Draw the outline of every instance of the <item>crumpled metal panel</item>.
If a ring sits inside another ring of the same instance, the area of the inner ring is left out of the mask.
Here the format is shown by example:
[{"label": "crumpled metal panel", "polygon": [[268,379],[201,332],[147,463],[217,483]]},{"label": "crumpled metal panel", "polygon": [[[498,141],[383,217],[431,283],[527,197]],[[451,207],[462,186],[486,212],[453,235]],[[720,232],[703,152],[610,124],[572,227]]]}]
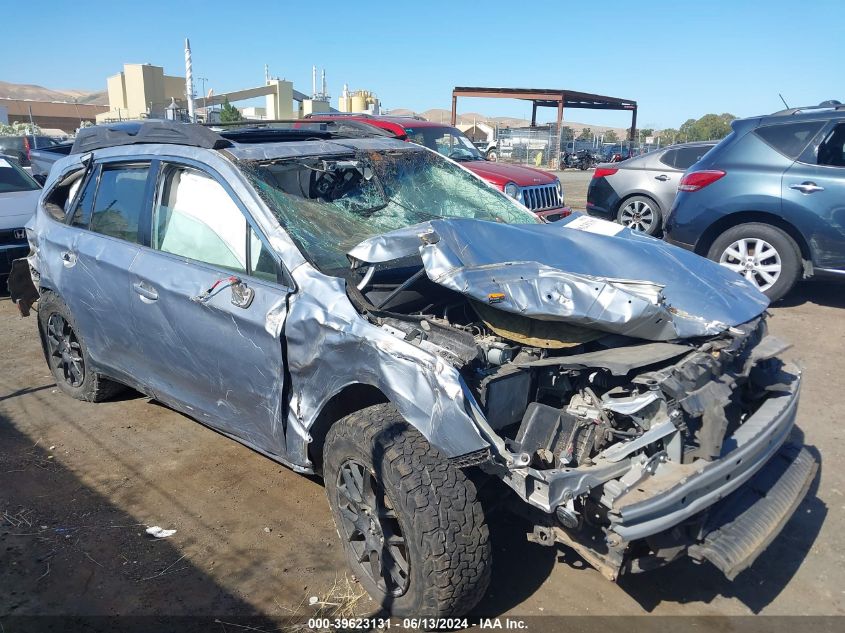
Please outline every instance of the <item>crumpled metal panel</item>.
[{"label": "crumpled metal panel", "polygon": [[[305,437],[325,403],[348,386],[357,383],[376,387],[396,406],[402,416],[448,457],[462,455],[488,447],[465,408],[466,389],[458,370],[439,357],[400,339],[365,320],[355,309],[347,297],[343,280],[325,275],[305,264],[292,273],[302,291],[292,295],[284,334],[287,347],[288,371],[291,379],[289,421],[299,435]],[[289,459],[300,464],[307,464],[306,444],[288,441]]]},{"label": "crumpled metal panel", "polygon": [[615,236],[568,227],[581,225],[578,215],[553,224],[515,225],[456,219],[435,220],[365,240],[347,254],[354,261],[370,263],[383,262],[419,253],[430,280],[484,303],[491,294],[504,293],[504,298],[491,305],[502,310],[542,320],[566,322],[649,340],[664,340],[717,334],[761,314],[769,304],[767,298],[741,276],[711,261],[661,241],[614,225]]}]

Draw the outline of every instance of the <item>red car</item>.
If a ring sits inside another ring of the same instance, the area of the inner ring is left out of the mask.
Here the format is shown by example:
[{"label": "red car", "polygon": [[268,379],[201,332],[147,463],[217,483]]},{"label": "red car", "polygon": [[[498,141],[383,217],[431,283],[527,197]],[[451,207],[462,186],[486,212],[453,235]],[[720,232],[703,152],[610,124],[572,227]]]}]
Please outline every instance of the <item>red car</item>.
[{"label": "red car", "polygon": [[335,120],[340,118],[369,124],[388,131],[398,138],[422,145],[458,162],[471,171],[542,217],[550,221],[558,220],[569,215],[571,210],[564,206],[563,189],[558,178],[547,172],[532,168],[488,161],[465,135],[454,127],[411,117],[376,116],[364,114],[320,114],[308,116],[309,120],[322,121]]}]

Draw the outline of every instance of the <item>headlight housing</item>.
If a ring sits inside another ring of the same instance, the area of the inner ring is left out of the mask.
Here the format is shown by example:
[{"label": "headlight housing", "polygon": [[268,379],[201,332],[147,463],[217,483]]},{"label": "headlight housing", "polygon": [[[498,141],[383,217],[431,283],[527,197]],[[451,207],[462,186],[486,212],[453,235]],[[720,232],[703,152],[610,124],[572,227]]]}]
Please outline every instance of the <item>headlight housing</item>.
[{"label": "headlight housing", "polygon": [[512,182],[508,182],[504,188],[504,193],[510,197],[516,199],[518,198],[520,189],[516,184]]}]

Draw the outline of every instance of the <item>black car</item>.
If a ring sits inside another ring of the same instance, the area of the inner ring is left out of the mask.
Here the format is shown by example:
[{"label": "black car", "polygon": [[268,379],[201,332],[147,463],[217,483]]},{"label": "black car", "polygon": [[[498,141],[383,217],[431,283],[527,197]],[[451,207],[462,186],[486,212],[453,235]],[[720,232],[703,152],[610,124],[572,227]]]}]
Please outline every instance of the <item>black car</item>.
[{"label": "black car", "polygon": [[19,136],[0,136],[0,153],[15,158],[21,166],[28,167],[30,164],[30,154],[31,150],[39,149],[53,146],[59,144],[60,141],[48,136],[40,135],[21,135]]},{"label": "black car", "polygon": [[845,107],[837,101],[827,101],[818,106],[788,109],[771,115],[733,121],[731,134],[693,166],[680,181],[679,192],[665,224],[666,240],[714,260],[744,276],[774,301],[784,296],[800,278],[823,274],[845,278]]}]

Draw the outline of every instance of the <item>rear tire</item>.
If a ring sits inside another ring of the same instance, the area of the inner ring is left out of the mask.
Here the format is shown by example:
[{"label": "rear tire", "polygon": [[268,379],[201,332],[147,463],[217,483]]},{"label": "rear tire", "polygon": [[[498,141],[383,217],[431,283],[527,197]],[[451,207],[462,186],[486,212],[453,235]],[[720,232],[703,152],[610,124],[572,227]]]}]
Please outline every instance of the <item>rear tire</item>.
[{"label": "rear tire", "polygon": [[708,252],[708,258],[721,264],[742,275],[750,281],[774,303],[788,293],[798,281],[802,270],[802,259],[799,247],[791,237],[779,228],[764,223],[748,223],[733,227],[720,235],[713,243]]},{"label": "rear tire", "polygon": [[491,554],[488,530],[474,484],[415,429],[407,424],[391,404],[378,404],[352,414],[335,423],[328,433],[324,447],[324,472],[327,497],[352,571],[372,597],[387,611],[396,616],[455,617],[465,614],[481,599],[489,584]]},{"label": "rear tire", "polygon": [[630,229],[650,235],[654,235],[662,229],[662,214],[658,205],[651,199],[645,196],[636,195],[626,199],[620,204],[617,216],[617,222]]},{"label": "rear tire", "polygon": [[75,399],[92,402],[98,402],[108,399],[124,389],[123,385],[107,379],[92,370],[89,355],[74,318],[64,301],[53,292],[43,291],[38,302],[38,323],[47,362],[58,388]]}]

